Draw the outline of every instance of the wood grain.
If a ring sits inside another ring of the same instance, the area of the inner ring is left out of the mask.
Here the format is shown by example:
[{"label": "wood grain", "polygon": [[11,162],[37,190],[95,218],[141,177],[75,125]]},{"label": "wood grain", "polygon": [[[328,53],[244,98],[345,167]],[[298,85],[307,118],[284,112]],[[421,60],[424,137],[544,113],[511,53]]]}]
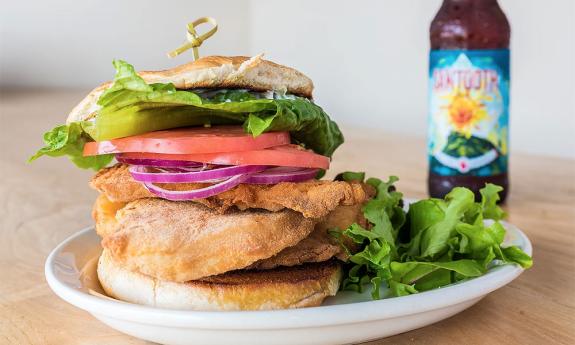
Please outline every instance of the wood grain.
[{"label": "wood grain", "polygon": [[[61,241],[78,230],[91,224],[90,209],[96,194],[86,185],[92,172],[80,171],[63,159],[42,159],[31,165],[24,162],[41,143],[42,132],[65,120],[68,110],[86,93],[82,92],[27,91],[13,92],[3,91],[0,96],[0,218],[0,344],[143,344],[147,343],[114,331],[84,312],[62,301],[51,292],[44,280],[43,265],[47,254]],[[526,155],[513,152],[511,162],[511,194],[506,207],[511,221],[525,231],[534,244],[534,267],[508,286],[493,293],[470,309],[445,321],[417,330],[369,343],[380,344],[575,344],[575,161]],[[420,138],[344,128],[348,141],[336,154],[331,175],[340,170],[365,170],[369,175],[384,177],[392,174],[400,177],[399,188],[409,197],[424,197],[426,172],[425,142]],[[513,124],[520,125],[520,118]]]}]

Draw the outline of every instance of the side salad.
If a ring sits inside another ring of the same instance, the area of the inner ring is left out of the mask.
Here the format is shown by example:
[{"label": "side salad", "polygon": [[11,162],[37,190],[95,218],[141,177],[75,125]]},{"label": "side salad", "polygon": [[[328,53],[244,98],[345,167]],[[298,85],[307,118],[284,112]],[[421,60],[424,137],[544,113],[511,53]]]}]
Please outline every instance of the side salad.
[{"label": "side salad", "polygon": [[[532,258],[516,246],[503,246],[505,229],[499,221],[505,217],[505,213],[497,204],[502,187],[488,183],[481,191],[481,202],[475,202],[473,193],[468,189],[460,187],[455,188],[443,199],[430,198],[411,203],[407,212],[403,207],[402,194],[396,190],[394,184],[399,179],[393,175],[386,182],[376,178],[365,179],[365,173],[346,172],[337,176],[340,180],[365,182],[376,189],[377,195],[364,206],[362,211],[369,225],[367,229],[356,223],[345,229],[334,229],[330,232],[348,252],[350,258],[345,267],[344,280],[340,289],[361,292],[367,286],[372,286],[372,297],[377,300],[383,297],[379,287],[383,284],[388,285],[391,296],[402,296],[438,288],[485,274],[490,267],[507,264],[517,264],[524,268],[532,267]],[[363,249],[354,254],[343,242],[344,235],[350,238]]]}]

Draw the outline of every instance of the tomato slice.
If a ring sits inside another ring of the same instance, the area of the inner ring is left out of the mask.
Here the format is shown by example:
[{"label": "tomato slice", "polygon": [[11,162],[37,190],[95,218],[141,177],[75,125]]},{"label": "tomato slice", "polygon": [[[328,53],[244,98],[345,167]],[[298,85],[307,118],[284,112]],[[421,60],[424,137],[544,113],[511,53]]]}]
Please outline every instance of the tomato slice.
[{"label": "tomato slice", "polygon": [[140,135],[97,142],[89,142],[85,144],[83,151],[84,156],[89,156],[103,154],[133,152],[140,152],[170,154],[199,154],[258,150],[290,143],[290,137],[288,132],[267,132],[255,137],[245,132],[241,126],[218,126],[216,127],[193,127],[151,132]]},{"label": "tomato slice", "polygon": [[174,160],[192,161],[222,165],[264,165],[328,169],[330,162],[329,158],[304,149],[297,145],[289,145],[277,146],[265,149],[240,152],[212,153],[200,154],[168,154],[146,153],[123,153],[119,157],[133,159],[151,159]]}]

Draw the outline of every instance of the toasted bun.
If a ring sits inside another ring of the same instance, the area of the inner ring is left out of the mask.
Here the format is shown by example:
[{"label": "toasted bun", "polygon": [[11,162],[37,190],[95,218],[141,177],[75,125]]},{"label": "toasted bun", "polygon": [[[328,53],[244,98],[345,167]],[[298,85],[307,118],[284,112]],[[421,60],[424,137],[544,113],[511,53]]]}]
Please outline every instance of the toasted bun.
[{"label": "toasted bun", "polygon": [[319,306],[327,296],[333,296],[338,290],[342,274],[340,265],[334,261],[263,271],[237,271],[196,281],[180,283],[157,280],[143,274],[127,270],[113,260],[105,249],[100,258],[97,271],[100,282],[106,293],[110,296],[127,302],[173,309],[204,310],[214,311],[219,310],[266,310]]},{"label": "toasted bun", "polygon": [[244,268],[257,261],[271,257],[285,248],[293,246],[305,238],[313,231],[316,221],[306,218],[300,213],[290,210],[271,212],[259,210],[237,211],[221,214],[204,206],[191,202],[176,202],[159,199],[140,199],[127,204],[116,213],[116,231],[107,231],[101,245],[109,250],[114,259],[129,269],[163,280],[185,282]]},{"label": "toasted bun", "polygon": [[[208,56],[189,63],[166,70],[158,71],[145,71],[137,73],[148,83],[173,83],[177,89],[210,88],[242,88],[260,91],[277,90],[312,98],[313,82],[302,73],[294,69],[264,60],[261,54],[251,58],[240,56],[233,57],[215,56]],[[67,123],[85,120],[91,117],[97,109],[96,102],[100,95],[110,86],[112,82],[107,82],[94,89],[72,110],[67,119]]]}]

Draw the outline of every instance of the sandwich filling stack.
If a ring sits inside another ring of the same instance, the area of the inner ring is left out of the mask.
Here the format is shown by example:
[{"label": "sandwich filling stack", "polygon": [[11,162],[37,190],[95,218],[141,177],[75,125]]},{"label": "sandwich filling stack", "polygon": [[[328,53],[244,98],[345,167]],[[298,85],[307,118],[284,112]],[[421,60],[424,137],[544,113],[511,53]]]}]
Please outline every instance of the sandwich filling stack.
[{"label": "sandwich filling stack", "polygon": [[315,306],[336,293],[342,280],[342,264],[358,247],[349,237],[332,237],[330,229],[347,229],[352,224],[368,225],[361,208],[376,194],[373,186],[352,179],[331,181],[318,179],[329,166],[332,154],[344,140],[339,128],[312,99],[313,82],[296,70],[267,61],[258,56],[252,58],[210,56],[169,70],[137,73],[132,66],[122,61],[115,61],[116,73],[114,81],[96,88],[72,110],[65,124],[45,134],[46,145],[34,157],[67,155],[79,167],[99,170],[89,184],[100,193],[93,208],[93,216],[103,249],[98,265],[98,276],[105,292],[112,297],[129,302],[168,308],[203,310],[262,310]]}]

